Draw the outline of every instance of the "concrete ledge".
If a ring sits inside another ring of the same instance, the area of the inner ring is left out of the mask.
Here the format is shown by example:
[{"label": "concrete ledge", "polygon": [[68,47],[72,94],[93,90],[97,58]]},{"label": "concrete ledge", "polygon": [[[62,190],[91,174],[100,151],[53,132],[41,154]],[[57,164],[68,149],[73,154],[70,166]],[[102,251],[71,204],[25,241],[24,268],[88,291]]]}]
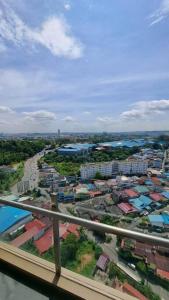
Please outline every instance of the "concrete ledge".
[{"label": "concrete ledge", "polygon": [[61,274],[58,278],[55,273],[55,268],[54,264],[21,250],[10,245],[2,242],[0,242],[0,260],[1,260],[26,273],[36,278],[64,291],[72,294],[83,299],[94,300],[92,299],[102,300],[106,300],[110,299],[117,300],[135,300],[137,299],[114,289],[106,286],[105,285],[85,277],[70,271],[64,268],[61,269]]}]

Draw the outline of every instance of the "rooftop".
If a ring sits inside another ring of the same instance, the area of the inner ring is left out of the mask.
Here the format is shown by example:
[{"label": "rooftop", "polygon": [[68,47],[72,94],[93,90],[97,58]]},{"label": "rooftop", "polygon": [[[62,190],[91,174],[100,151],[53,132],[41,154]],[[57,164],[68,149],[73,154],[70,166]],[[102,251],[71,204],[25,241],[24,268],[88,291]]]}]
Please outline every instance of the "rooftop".
[{"label": "rooftop", "polygon": [[124,192],[128,195],[126,196],[133,197],[137,197],[138,196],[138,192],[137,194],[134,190],[130,189],[125,189]]},{"label": "rooftop", "polygon": [[34,227],[32,228],[20,235],[15,239],[11,242],[11,246],[12,245],[16,247],[19,247],[23,245],[31,239],[36,235],[38,234],[39,230],[38,228]]},{"label": "rooftop", "polygon": [[139,193],[144,193],[149,192],[149,189],[145,186],[140,185],[136,185],[134,188],[135,191]]},{"label": "rooftop", "polygon": [[9,206],[3,206],[1,207],[0,208],[0,233],[2,233],[15,224],[25,218],[29,216],[31,216],[31,212],[16,208]]}]

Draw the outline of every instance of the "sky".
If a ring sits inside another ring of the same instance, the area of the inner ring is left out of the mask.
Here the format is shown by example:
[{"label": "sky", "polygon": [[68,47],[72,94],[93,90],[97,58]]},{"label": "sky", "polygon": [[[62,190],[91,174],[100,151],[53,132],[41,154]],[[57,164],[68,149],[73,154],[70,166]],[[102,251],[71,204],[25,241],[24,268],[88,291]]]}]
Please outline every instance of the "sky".
[{"label": "sky", "polygon": [[0,0],[0,132],[56,132],[59,127],[61,131],[89,132],[108,131],[106,132],[146,130],[169,130],[169,0],[48,0]]}]

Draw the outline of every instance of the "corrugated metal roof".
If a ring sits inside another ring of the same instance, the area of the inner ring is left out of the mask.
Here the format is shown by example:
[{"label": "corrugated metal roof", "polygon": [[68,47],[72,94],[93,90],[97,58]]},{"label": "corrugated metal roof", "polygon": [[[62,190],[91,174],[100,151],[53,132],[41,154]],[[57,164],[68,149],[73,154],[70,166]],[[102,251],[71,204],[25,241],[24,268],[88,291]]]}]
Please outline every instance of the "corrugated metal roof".
[{"label": "corrugated metal roof", "polygon": [[105,271],[106,268],[109,261],[109,257],[105,254],[104,254],[100,255],[100,256],[97,262],[96,266],[102,270]]},{"label": "corrugated metal roof", "polygon": [[130,189],[125,189],[124,191],[126,195],[127,193],[127,196],[132,197],[137,197],[138,195],[134,190]]},{"label": "corrugated metal roof", "polygon": [[126,292],[131,295],[135,297],[140,300],[148,300],[148,298],[146,297],[137,290],[132,286],[126,282],[123,284],[123,291]]},{"label": "corrugated metal roof", "polygon": [[162,215],[149,215],[148,217],[150,222],[153,223],[163,223],[163,219]]},{"label": "corrugated metal roof", "polygon": [[38,228],[40,230],[46,227],[46,225],[41,221],[37,219],[34,219],[34,220],[26,224],[25,227],[26,230],[29,230],[34,227]]},{"label": "corrugated metal roof", "polygon": [[151,199],[155,201],[159,201],[163,199],[163,196],[159,193],[150,193],[150,195],[149,195]]},{"label": "corrugated metal roof", "polygon": [[156,272],[156,274],[162,278],[164,278],[168,280],[169,280],[169,272],[163,270],[157,269]]},{"label": "corrugated metal roof", "polygon": [[139,193],[144,193],[149,192],[149,190],[146,186],[138,185],[134,187],[134,190]]},{"label": "corrugated metal roof", "polygon": [[126,213],[137,211],[136,210],[133,206],[128,203],[125,203],[123,202],[117,205],[124,213]]},{"label": "corrugated metal roof", "polygon": [[165,198],[169,199],[169,192],[162,192],[162,194]]},{"label": "corrugated metal roof", "polygon": [[4,206],[0,207],[0,233],[2,233],[14,225],[18,222],[27,217],[31,215],[31,212],[30,212],[16,208],[8,206]]},{"label": "corrugated metal roof", "polygon": [[53,239],[53,231],[51,227],[39,240],[35,241],[34,240],[34,244],[38,250],[40,254],[41,254],[47,251],[52,247],[54,242]]}]

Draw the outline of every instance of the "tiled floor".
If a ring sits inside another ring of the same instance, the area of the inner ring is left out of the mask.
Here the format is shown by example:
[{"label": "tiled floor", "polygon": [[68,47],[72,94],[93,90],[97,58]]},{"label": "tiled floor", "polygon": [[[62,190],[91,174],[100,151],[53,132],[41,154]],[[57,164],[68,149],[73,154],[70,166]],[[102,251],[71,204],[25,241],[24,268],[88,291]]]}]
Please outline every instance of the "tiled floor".
[{"label": "tiled floor", "polygon": [[18,271],[12,269],[8,266],[0,261],[0,300],[64,300],[68,299],[69,300],[78,299],[70,295],[66,295],[47,285],[31,279],[31,278],[19,273]]}]

